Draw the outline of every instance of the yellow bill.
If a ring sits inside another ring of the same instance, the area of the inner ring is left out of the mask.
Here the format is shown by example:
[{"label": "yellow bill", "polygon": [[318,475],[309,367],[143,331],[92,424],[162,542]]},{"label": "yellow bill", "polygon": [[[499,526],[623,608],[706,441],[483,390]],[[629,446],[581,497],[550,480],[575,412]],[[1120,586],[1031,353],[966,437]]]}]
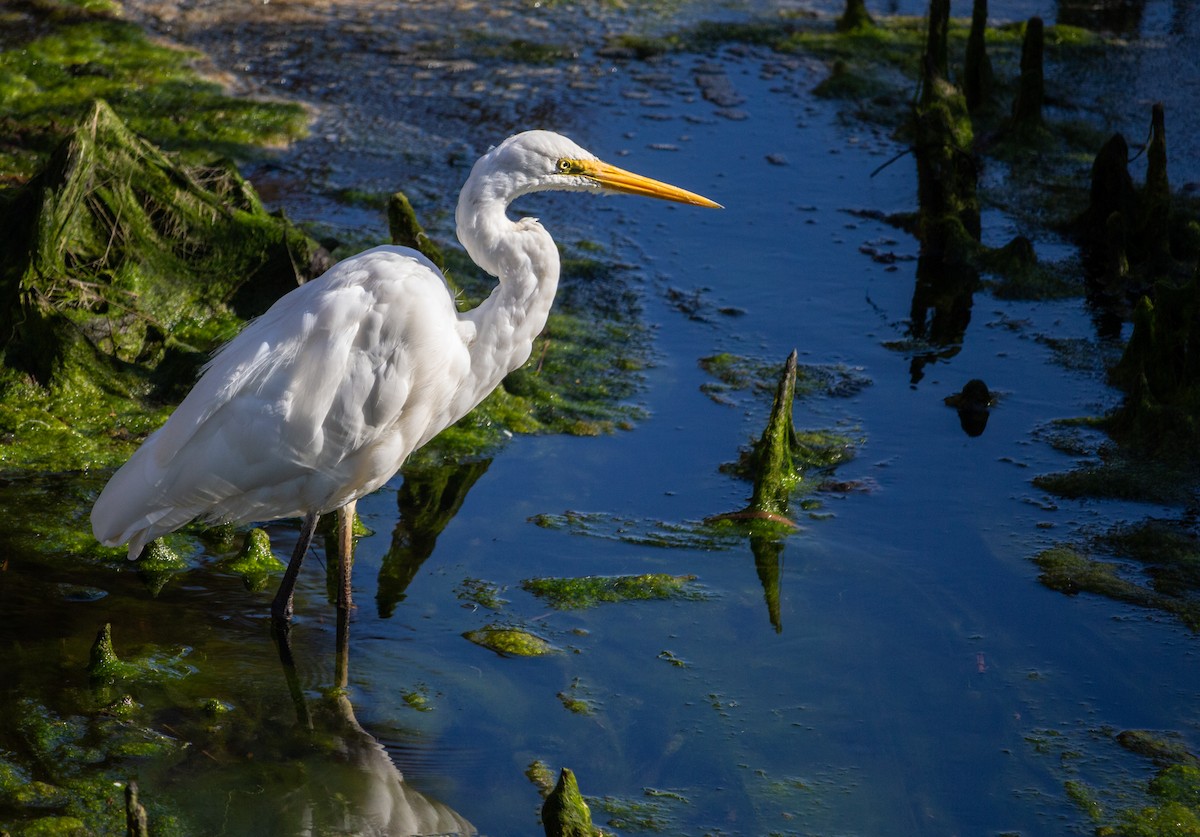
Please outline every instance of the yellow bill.
[{"label": "yellow bill", "polygon": [[644,196],[711,208],[723,208],[720,204],[695,193],[595,160],[579,161],[580,174],[590,178],[606,188],[625,193]]}]

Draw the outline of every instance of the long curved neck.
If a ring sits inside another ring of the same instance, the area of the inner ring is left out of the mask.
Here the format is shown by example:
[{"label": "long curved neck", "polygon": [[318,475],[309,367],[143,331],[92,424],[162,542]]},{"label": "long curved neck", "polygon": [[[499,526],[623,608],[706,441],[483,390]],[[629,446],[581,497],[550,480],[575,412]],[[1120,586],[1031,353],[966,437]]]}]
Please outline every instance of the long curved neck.
[{"label": "long curved neck", "polygon": [[524,363],[530,355],[533,341],[545,326],[558,285],[560,266],[558,251],[551,237],[536,220],[528,218],[513,222],[505,211],[511,196],[495,194],[487,182],[478,182],[472,176],[463,190],[456,213],[457,235],[473,261],[500,281],[492,293],[476,308],[460,316],[475,325],[475,337],[470,346],[472,407],[496,387],[504,376]]}]

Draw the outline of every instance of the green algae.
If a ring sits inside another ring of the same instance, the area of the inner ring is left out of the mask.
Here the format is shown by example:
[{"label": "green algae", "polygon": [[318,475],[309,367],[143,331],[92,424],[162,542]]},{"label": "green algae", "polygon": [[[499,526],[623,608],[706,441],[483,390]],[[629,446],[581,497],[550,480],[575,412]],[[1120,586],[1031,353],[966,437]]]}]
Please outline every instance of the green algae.
[{"label": "green algae", "polygon": [[1125,749],[1151,760],[1161,766],[1180,765],[1200,769],[1200,760],[1190,753],[1185,743],[1177,736],[1146,730],[1133,729],[1120,731],[1116,737],[1117,743]]},{"label": "green algae", "polygon": [[303,279],[317,254],[316,245],[281,219],[266,213],[251,189],[230,166],[183,166],[131,131],[104,102],[96,102],[38,175],[23,186],[7,207],[9,222],[0,238],[4,267],[0,272],[0,297],[7,301],[0,316],[5,335],[0,381],[0,437],[13,441],[0,447],[0,466],[6,470],[77,470],[119,462],[166,417],[165,402],[178,397],[207,355],[243,318],[261,312],[280,290]]},{"label": "green algae", "polygon": [[186,661],[191,649],[183,648],[173,652],[156,649],[123,662],[117,655],[113,647],[110,624],[106,623],[100,630],[91,648],[87,672],[93,685],[137,682],[158,684],[181,680],[194,674],[197,670],[192,664]]},{"label": "green algae", "polygon": [[608,577],[591,576],[574,578],[544,578],[528,579],[521,582],[521,588],[546,601],[555,608],[561,610],[575,610],[593,607],[600,603],[655,600],[696,600],[708,597],[695,583],[695,576],[650,573],[637,575]]},{"label": "green algae", "polygon": [[434,706],[433,699],[430,694],[430,690],[428,686],[424,684],[419,684],[415,687],[407,691],[401,693],[401,698],[408,707],[420,712],[430,712],[434,710]]},{"label": "green algae", "polygon": [[123,679],[136,672],[136,668],[123,663],[118,658],[112,645],[111,628],[110,623],[105,623],[98,634],[91,649],[88,667],[88,674],[93,681],[106,682],[111,682],[118,679]]},{"label": "green algae", "polygon": [[1039,475],[1032,480],[1035,486],[1061,497],[1073,499],[1089,498],[1155,502],[1170,505],[1181,505],[1189,502],[1196,489],[1196,477],[1180,464],[1134,458],[1118,451],[1107,451],[1104,460],[1084,463],[1068,471]]},{"label": "green algae", "polygon": [[[11,732],[15,733],[0,756],[0,831],[15,834],[126,834],[125,809],[121,790],[129,773],[137,769],[135,765],[176,755],[184,745],[179,740],[124,717],[115,717],[102,710],[85,715],[59,715],[31,698],[21,698],[9,707]],[[156,804],[157,834],[177,833],[171,826],[173,818],[168,808]]]},{"label": "green algae", "polygon": [[604,812],[607,824],[618,830],[660,832],[666,831],[673,823],[673,809],[686,800],[664,796],[658,793],[651,793],[648,788],[641,797],[623,797],[607,795],[601,798],[593,798],[593,805]]},{"label": "green algae", "polygon": [[841,32],[854,31],[873,27],[875,24],[866,7],[865,0],[847,0],[843,13],[837,20],[836,29]]},{"label": "green algae", "polygon": [[[1062,763],[1072,763],[1071,777],[1062,781],[1065,794],[1087,819],[1095,834],[1105,837],[1159,837],[1166,834],[1184,837],[1200,835],[1200,767],[1175,733],[1166,734],[1139,730],[1126,730],[1110,739],[1140,760],[1151,762],[1157,769],[1152,778],[1130,780],[1126,770],[1114,775],[1109,756],[1104,755],[1104,766],[1097,769],[1098,783],[1090,783],[1080,774],[1093,772],[1091,763],[1102,756],[1079,753],[1062,753]],[[1138,764],[1137,773],[1146,772]]]},{"label": "green algae", "polygon": [[554,788],[545,798],[541,812],[542,823],[547,837],[592,837],[598,833],[592,826],[591,812],[579,789],[577,781],[572,771],[564,767]]},{"label": "green algae", "polygon": [[389,198],[387,204],[388,227],[393,244],[409,247],[420,252],[444,272],[446,267],[444,253],[424,230],[408,197],[402,192],[395,192]]},{"label": "green algae", "polygon": [[1200,598],[1193,596],[1170,595],[1158,591],[1124,575],[1121,566],[1111,561],[1096,559],[1067,546],[1055,546],[1040,553],[1032,559],[1041,570],[1039,580],[1049,588],[1067,594],[1092,593],[1139,607],[1161,611],[1173,615],[1193,630],[1200,630]]},{"label": "green algae", "polygon": [[465,638],[476,644],[489,649],[502,656],[536,657],[557,653],[557,649],[547,640],[521,628],[506,626],[489,625],[481,629],[470,631],[463,634]]},{"label": "green algae", "polygon": [[536,759],[527,766],[525,772],[526,776],[538,791],[539,795],[544,799],[555,788],[556,778],[551,768],[543,760]]},{"label": "green algae", "polygon": [[307,114],[298,104],[230,96],[216,83],[203,79],[194,67],[199,54],[167,46],[143,32],[136,24],[119,19],[119,6],[101,2],[82,4],[46,1],[19,5],[15,19],[7,23],[12,33],[27,32],[0,52],[0,123],[5,126],[6,141],[0,148],[0,182],[16,182],[32,176],[63,137],[63,129],[82,117],[95,99],[107,99],[134,131],[163,146],[207,160],[217,155],[245,156],[266,145],[288,141],[305,133]]},{"label": "green algae", "polygon": [[456,596],[461,601],[470,603],[480,607],[495,611],[500,611],[507,602],[501,595],[503,588],[493,583],[481,579],[465,578],[456,589]]},{"label": "green algae", "polygon": [[574,714],[585,716],[591,716],[595,714],[598,708],[597,701],[587,696],[587,690],[583,685],[580,679],[575,677],[567,690],[558,692],[556,696],[565,708]]},{"label": "green algae", "polygon": [[529,522],[543,528],[568,532],[572,534],[621,541],[630,544],[672,549],[676,548],[710,550],[730,549],[739,545],[744,538],[733,526],[717,526],[703,521],[681,522],[655,521],[622,517],[608,513],[568,511],[560,514],[542,513],[529,517]]},{"label": "green algae", "polygon": [[219,562],[218,567],[226,571],[242,576],[246,589],[252,591],[262,590],[271,576],[285,569],[284,563],[273,554],[268,533],[260,528],[253,528],[246,533],[244,544],[239,552],[230,558]]},{"label": "green algae", "polygon": [[[700,358],[699,365],[704,371],[715,378],[715,382],[703,384],[700,389],[720,404],[727,402],[731,393],[741,391],[760,394],[773,392],[777,385],[779,363],[760,358],[724,353]],[[836,364],[797,364],[793,397],[800,399],[813,396],[848,398],[858,395],[871,384],[871,379],[859,368]]]}]

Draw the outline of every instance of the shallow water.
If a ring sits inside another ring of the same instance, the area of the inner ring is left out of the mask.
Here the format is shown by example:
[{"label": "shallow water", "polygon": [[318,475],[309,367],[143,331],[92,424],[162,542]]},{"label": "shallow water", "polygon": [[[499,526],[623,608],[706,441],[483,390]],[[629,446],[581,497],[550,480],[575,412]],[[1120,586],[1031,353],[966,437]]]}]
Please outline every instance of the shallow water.
[{"label": "shallow water", "polygon": [[[563,130],[603,157],[720,200],[721,213],[621,198],[538,195],[522,204],[563,240],[597,240],[639,267],[636,287],[655,341],[641,399],[649,415],[631,431],[601,438],[517,437],[469,475],[466,496],[425,560],[403,564],[396,548],[400,478],[358,505],[371,534],[357,543],[347,702],[325,695],[335,678],[334,628],[319,545],[300,580],[294,636],[299,693],[291,693],[267,629],[269,590],[252,593],[202,555],[154,596],[135,574],[54,570],[14,555],[1,594],[10,696],[30,693],[65,718],[81,703],[87,650],[99,625],[111,621],[119,654],[150,645],[196,672],[139,687],[137,696],[188,749],[142,764],[142,794],[174,805],[199,833],[360,833],[367,811],[469,822],[483,835],[537,834],[538,794],[523,772],[535,759],[574,770],[586,795],[635,802],[669,834],[881,834],[1090,833],[1089,822],[1064,793],[1064,780],[1125,784],[1152,775],[1152,765],[1118,749],[1104,729],[1156,729],[1198,736],[1196,637],[1170,618],[1089,596],[1066,598],[1039,585],[1032,555],[1081,531],[1162,511],[1142,504],[1052,499],[1029,480],[1073,463],[1038,436],[1052,419],[1097,413],[1117,402],[1095,363],[1064,364],[1046,339],[1078,342],[1086,359],[1108,352],[1082,300],[1014,304],[978,292],[942,342],[912,342],[917,243],[892,227],[852,211],[913,209],[917,184],[909,157],[869,176],[901,148],[879,130],[840,120],[835,106],[808,93],[826,72],[818,62],[741,47],[709,55],[610,63],[590,52],[570,68],[460,68],[462,76],[492,85],[567,83],[499,107],[489,131],[537,121]],[[335,207],[330,189],[413,182],[437,229],[473,148],[489,141],[452,74],[434,70],[424,91],[375,100],[368,89],[328,78],[332,64],[292,55],[292,89],[320,106],[318,135],[257,174],[292,217],[382,236],[381,217]],[[780,363],[796,347],[802,363],[849,368],[870,385],[796,403],[799,428],[837,428],[860,440],[855,459],[835,471],[843,490],[818,494],[819,509],[774,550],[756,543],[667,548],[534,526],[532,515],[590,511],[623,520],[627,534],[741,508],[749,488],[719,471],[760,430],[770,396],[734,391],[724,404],[707,396],[699,359],[723,351]],[[649,572],[696,575],[704,600],[609,604],[559,612],[519,588],[524,578]],[[525,624],[563,650],[545,659],[505,658],[467,642],[461,634],[493,622]],[[977,377],[1002,395],[981,436],[968,437],[943,399]],[[219,64],[247,52],[247,78],[266,84],[261,35],[217,50],[228,29],[173,21],[169,29],[212,48]],[[405,76],[417,62],[378,49],[379,29],[368,29],[346,75]],[[741,101],[731,108],[705,100],[696,78],[723,74]],[[341,6],[301,5],[314,32],[355,14]],[[463,595],[469,579],[495,585],[505,602],[497,613]],[[985,240],[1006,241],[1015,224],[994,210],[985,215]],[[1068,256],[1065,244],[1033,230],[1043,260]],[[270,528],[277,553],[289,555],[295,527]],[[211,697],[232,707],[214,721],[194,708]],[[589,702],[591,714],[569,712],[559,694]],[[778,609],[769,607],[763,581],[778,583]],[[619,834],[651,830],[626,819],[613,824]],[[1196,160],[1171,169],[1194,181]],[[1152,3],[1147,20],[1173,19]],[[594,801],[598,824],[615,816]],[[863,251],[895,252],[889,265]]]}]

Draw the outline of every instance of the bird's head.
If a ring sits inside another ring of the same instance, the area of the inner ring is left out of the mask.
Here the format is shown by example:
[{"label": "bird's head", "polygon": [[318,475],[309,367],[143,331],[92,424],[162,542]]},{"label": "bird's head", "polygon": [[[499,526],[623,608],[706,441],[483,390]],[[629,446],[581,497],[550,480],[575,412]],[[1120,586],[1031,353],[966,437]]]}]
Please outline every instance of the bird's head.
[{"label": "bird's head", "polygon": [[695,193],[630,172],[604,162],[569,139],[554,132],[535,130],[513,135],[491,150],[476,163],[472,176],[494,179],[497,190],[510,199],[518,195],[536,191],[558,190],[623,193],[639,195],[707,207],[720,208],[719,204]]}]

